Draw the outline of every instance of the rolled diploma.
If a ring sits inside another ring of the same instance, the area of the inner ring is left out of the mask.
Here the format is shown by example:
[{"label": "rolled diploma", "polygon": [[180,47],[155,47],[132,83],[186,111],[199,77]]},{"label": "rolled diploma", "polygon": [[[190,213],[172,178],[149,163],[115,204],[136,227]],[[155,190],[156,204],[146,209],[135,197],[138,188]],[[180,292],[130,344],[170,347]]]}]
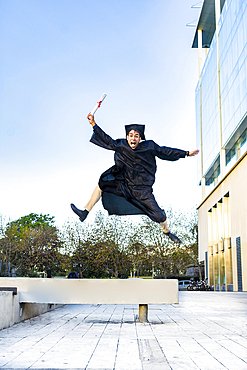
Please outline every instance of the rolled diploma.
[{"label": "rolled diploma", "polygon": [[103,94],[100,99],[98,103],[97,101],[97,103],[93,109],[90,113],[92,114],[90,115],[94,115],[95,113],[101,105],[102,101],[104,100],[107,95],[108,94]]}]

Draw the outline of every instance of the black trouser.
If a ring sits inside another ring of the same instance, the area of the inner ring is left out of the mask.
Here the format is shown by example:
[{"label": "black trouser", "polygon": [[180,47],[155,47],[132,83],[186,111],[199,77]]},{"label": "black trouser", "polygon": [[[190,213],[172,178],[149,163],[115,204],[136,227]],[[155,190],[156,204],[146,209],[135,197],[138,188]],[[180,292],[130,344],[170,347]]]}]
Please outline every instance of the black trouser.
[{"label": "black trouser", "polygon": [[128,201],[132,203],[144,212],[153,221],[159,223],[166,221],[166,216],[164,211],[158,205],[153,194],[153,191],[151,187],[143,186],[126,186],[123,179],[120,178],[121,174],[115,173],[114,172],[115,167],[113,166],[102,174],[99,180],[99,186],[102,191],[112,193],[118,196],[125,197]]}]

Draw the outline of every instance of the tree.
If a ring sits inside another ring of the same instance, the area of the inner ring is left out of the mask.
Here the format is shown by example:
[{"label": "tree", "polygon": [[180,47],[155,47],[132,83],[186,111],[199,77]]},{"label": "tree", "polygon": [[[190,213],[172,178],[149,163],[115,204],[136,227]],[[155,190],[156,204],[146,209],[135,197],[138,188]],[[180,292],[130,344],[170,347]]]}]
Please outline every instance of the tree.
[{"label": "tree", "polygon": [[67,222],[63,228],[63,239],[66,253],[69,257],[69,261],[68,266],[70,270],[78,270],[80,278],[99,277],[104,275],[102,266],[98,264],[98,253],[94,235],[93,226],[86,223],[71,222]]},{"label": "tree", "polygon": [[180,245],[172,243],[164,234],[158,223],[153,223],[148,217],[143,217],[142,221],[141,232],[143,239],[148,250],[149,259],[152,263],[152,268],[156,270],[158,276],[165,278],[169,276],[175,276],[184,275],[189,264],[198,262],[197,243],[195,235],[192,231],[196,226],[196,216],[193,214],[184,214],[180,212],[174,212],[170,209],[168,209],[167,214],[168,222],[172,231],[183,241]]},{"label": "tree", "polygon": [[128,277],[131,271],[135,271],[138,275],[151,276],[152,272],[156,271],[156,276],[165,278],[171,276],[177,276],[185,274],[188,266],[192,264],[198,266],[200,274],[200,267],[198,261],[198,231],[196,214],[185,214],[168,210],[167,214],[171,229],[182,241],[181,245],[174,244],[166,237],[158,224],[151,221],[146,215],[135,219],[136,222],[131,222],[129,217],[105,216],[102,212],[98,212],[92,224],[67,222],[61,233],[56,227],[54,218],[49,215],[36,214],[32,213],[22,217],[15,221],[7,222],[1,216],[0,221],[0,259],[2,267],[1,274],[8,276],[9,272],[9,266],[16,269],[18,276],[29,276],[43,270],[52,269],[52,274],[69,269],[73,270],[77,269],[81,278],[111,278]]},{"label": "tree", "polygon": [[144,236],[145,234],[146,247],[148,251],[149,256],[152,263],[152,268],[157,271],[156,275],[160,277],[167,278],[168,275],[172,273],[172,257],[174,252],[178,247],[172,243],[170,241],[164,234],[162,230],[158,224],[154,224],[150,219],[145,219],[142,228]]},{"label": "tree", "polygon": [[7,266],[9,262],[19,276],[27,276],[30,274],[49,269],[54,273],[58,272],[61,266],[62,256],[59,252],[62,246],[62,243],[58,235],[58,230],[55,226],[54,216],[45,215],[32,213],[22,217],[15,221],[8,222],[1,240],[1,247],[5,269],[4,275],[7,275]]},{"label": "tree", "polygon": [[67,249],[70,253],[71,259],[70,267],[76,266],[79,271],[80,277],[127,277],[130,267],[129,257],[126,248],[126,232],[127,224],[124,219],[117,216],[105,217],[102,212],[98,212],[93,223],[93,224],[82,223],[66,224],[64,231],[64,240],[67,245]]},{"label": "tree", "polygon": [[147,237],[145,228],[143,223],[145,223],[145,217],[141,218],[139,223],[130,223],[128,229],[126,241],[128,242],[128,253],[130,257],[131,263],[131,269],[134,273],[134,276],[138,277],[142,275],[149,276],[151,273],[152,267],[152,263],[150,260],[150,254],[146,244],[145,239]]},{"label": "tree", "polygon": [[195,232],[197,223],[195,215],[174,212],[170,209],[167,213],[172,232],[178,235],[182,241],[181,245],[173,244],[164,234],[161,228],[158,224],[153,222],[146,216],[140,217],[135,223],[131,222],[129,218],[116,216],[105,216],[102,212],[98,212],[92,224],[84,223],[74,223],[68,222],[65,227],[63,237],[65,247],[70,260],[70,268],[78,269],[80,276],[85,278],[112,277],[116,278],[129,276],[130,271],[136,272],[136,276],[144,275],[147,276],[152,276],[152,271],[156,270],[156,276],[166,278],[170,276],[177,276],[185,274],[188,266],[192,264],[198,263],[197,254],[197,241]]},{"label": "tree", "polygon": [[202,280],[202,274],[201,267],[198,256],[198,218],[196,213],[194,213],[188,218],[187,223],[187,232],[184,236],[186,248],[186,250],[188,254],[188,260],[187,265],[191,264],[195,266],[197,266],[199,274],[199,280]]},{"label": "tree", "polygon": [[8,271],[8,265],[5,261],[5,253],[3,240],[4,238],[6,226],[6,222],[5,218],[1,215],[0,216],[0,276],[5,275],[5,271]]},{"label": "tree", "polygon": [[117,278],[127,274],[128,276],[129,263],[128,256],[126,248],[127,226],[125,219],[118,216],[105,217],[101,214],[98,214],[95,220],[94,233],[96,245],[98,246],[99,250],[99,261],[105,266],[105,270],[108,274],[110,276]]}]

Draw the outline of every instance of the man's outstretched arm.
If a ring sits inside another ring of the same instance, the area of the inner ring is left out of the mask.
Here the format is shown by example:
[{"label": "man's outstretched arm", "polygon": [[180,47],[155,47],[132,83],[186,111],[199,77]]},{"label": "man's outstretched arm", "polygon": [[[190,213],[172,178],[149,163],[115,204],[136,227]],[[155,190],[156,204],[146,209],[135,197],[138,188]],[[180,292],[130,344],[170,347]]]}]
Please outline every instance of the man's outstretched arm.
[{"label": "man's outstretched arm", "polygon": [[165,160],[174,161],[179,160],[177,159],[184,158],[190,156],[194,156],[198,154],[199,150],[187,151],[179,149],[167,147],[163,146],[161,147],[155,143],[154,142],[155,147],[155,151],[156,151],[155,155],[161,159]]},{"label": "man's outstretched arm", "polygon": [[92,143],[106,149],[111,150],[115,150],[117,146],[117,141],[113,139],[107,134],[98,126],[94,120],[94,117],[90,112],[87,117],[89,122],[91,125],[94,131],[92,136],[90,140]]}]

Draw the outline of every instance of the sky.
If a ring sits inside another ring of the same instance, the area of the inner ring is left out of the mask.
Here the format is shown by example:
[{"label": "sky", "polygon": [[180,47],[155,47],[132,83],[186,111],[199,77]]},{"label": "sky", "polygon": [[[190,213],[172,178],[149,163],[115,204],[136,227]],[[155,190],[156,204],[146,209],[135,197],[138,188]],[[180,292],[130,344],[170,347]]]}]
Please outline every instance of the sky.
[{"label": "sky", "polygon": [[[197,49],[191,49],[195,28],[185,26],[199,17],[199,10],[190,8],[194,3],[190,0],[34,0],[0,0],[0,199],[0,215],[11,221],[30,213],[47,214],[54,216],[59,227],[68,220],[78,220],[69,207],[72,202],[83,210],[97,184],[100,174],[114,164],[113,152],[98,147],[89,142],[93,131],[86,118],[104,92],[108,95],[95,115],[96,123],[114,139],[125,137],[124,125],[133,122],[146,124],[145,134],[147,139],[152,139],[159,145],[188,150],[196,150],[195,113],[195,90],[198,79],[198,58]],[[200,191],[196,177],[197,159],[193,157],[170,162],[157,159],[157,170],[154,194],[159,205],[166,209],[170,207],[177,211],[187,212],[196,208],[200,201]],[[91,222],[96,211],[104,209],[100,201],[88,217]]]}]

